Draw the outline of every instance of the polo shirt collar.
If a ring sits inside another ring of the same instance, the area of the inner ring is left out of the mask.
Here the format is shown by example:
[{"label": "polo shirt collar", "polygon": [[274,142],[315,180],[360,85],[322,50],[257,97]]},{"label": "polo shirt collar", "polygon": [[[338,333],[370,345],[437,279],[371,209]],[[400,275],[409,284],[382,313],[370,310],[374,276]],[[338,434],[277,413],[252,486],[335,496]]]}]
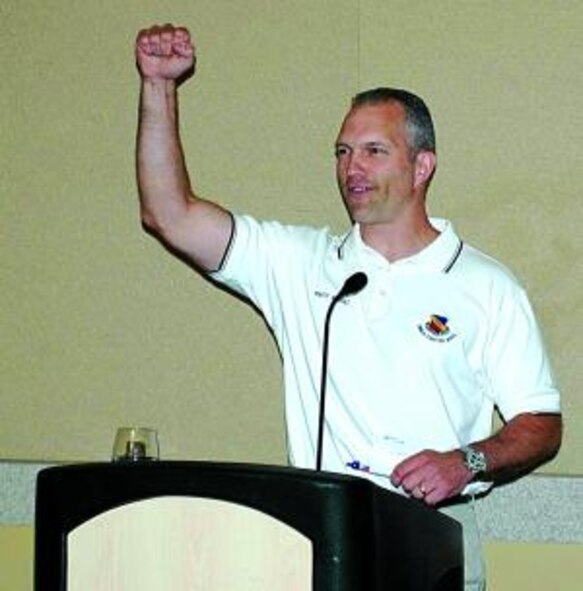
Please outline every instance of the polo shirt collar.
[{"label": "polo shirt collar", "polygon": [[431,224],[440,232],[439,236],[421,251],[411,256],[399,260],[392,263],[387,260],[379,253],[364,243],[362,239],[359,224],[355,224],[352,228],[344,237],[337,250],[338,257],[351,267],[366,266],[372,265],[376,267],[394,267],[424,269],[436,272],[448,272],[456,262],[463,247],[463,243],[457,235],[452,225],[448,220],[437,218],[430,218]]}]

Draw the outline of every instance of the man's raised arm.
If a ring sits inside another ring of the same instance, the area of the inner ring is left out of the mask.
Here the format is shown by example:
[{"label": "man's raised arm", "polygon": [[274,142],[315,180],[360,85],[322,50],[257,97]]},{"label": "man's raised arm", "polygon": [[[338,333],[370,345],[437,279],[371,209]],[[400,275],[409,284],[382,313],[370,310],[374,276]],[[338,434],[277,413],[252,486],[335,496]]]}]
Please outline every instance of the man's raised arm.
[{"label": "man's raised arm", "polygon": [[232,216],[218,205],[197,197],[191,185],[180,140],[178,124],[178,86],[181,80],[194,72],[196,61],[195,51],[188,30],[167,25],[141,30],[136,41],[136,60],[141,79],[139,122],[137,145],[137,177],[140,200],[142,222],[146,228],[179,255],[204,270],[217,270],[224,255],[232,232]]}]

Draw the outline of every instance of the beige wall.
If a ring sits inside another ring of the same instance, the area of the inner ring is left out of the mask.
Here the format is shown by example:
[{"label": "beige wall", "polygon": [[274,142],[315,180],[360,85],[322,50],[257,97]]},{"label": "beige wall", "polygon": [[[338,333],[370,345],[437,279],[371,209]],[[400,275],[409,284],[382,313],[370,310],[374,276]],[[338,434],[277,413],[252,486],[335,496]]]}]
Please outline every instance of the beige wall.
[{"label": "beige wall", "polygon": [[33,557],[34,533],[32,528],[27,526],[0,526],[0,589],[8,591],[33,591]]},{"label": "beige wall", "polygon": [[75,2],[71,0],[4,0],[0,9],[2,89],[0,93],[1,146],[0,205],[2,218],[0,344],[0,458],[71,460],[107,459],[115,427],[129,422],[158,426],[163,457],[285,462],[279,358],[261,319],[244,305],[193,276],[140,231],[132,164],[138,89],[131,48],[136,31],[149,23],[171,21],[189,24],[199,42],[200,72],[182,93],[184,141],[199,191],[235,210],[291,221],[341,226],[346,222],[334,188],[331,147],[348,99],[359,88],[380,84],[403,85],[427,97],[437,120],[440,162],[431,200],[432,213],[453,218],[464,237],[510,265],[527,286],[541,318],[564,395],[568,429],[563,452],[547,471],[582,474],[582,406],[576,400],[582,369],[576,358],[582,347],[580,277],[582,207],[577,180],[582,167],[580,119],[583,8],[577,2],[501,2],[341,0],[247,0],[204,0]]}]

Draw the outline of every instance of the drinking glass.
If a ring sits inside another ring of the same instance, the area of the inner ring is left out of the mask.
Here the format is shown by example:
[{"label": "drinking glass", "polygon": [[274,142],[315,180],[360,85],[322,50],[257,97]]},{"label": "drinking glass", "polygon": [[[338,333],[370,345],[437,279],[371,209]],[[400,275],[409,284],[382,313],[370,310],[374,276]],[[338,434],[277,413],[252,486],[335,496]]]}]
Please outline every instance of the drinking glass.
[{"label": "drinking glass", "polygon": [[156,429],[145,427],[121,427],[117,429],[114,441],[112,459],[115,462],[123,461],[127,462],[159,460],[159,450],[158,435]]}]

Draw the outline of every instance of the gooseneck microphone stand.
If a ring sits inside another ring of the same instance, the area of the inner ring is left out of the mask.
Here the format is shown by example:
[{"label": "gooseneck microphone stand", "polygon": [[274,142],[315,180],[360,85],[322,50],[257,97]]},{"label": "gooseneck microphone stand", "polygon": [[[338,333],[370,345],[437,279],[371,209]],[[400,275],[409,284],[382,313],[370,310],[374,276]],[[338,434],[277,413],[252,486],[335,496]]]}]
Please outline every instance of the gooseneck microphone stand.
[{"label": "gooseneck microphone stand", "polygon": [[358,293],[366,286],[368,279],[365,273],[361,272],[357,272],[350,276],[345,282],[342,288],[332,299],[325,318],[323,343],[319,408],[316,470],[321,472],[325,415],[326,393],[328,366],[328,355],[329,343],[330,321],[331,317],[337,303],[345,297]]}]

